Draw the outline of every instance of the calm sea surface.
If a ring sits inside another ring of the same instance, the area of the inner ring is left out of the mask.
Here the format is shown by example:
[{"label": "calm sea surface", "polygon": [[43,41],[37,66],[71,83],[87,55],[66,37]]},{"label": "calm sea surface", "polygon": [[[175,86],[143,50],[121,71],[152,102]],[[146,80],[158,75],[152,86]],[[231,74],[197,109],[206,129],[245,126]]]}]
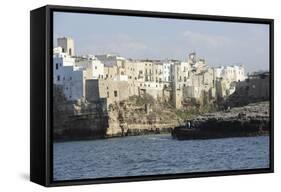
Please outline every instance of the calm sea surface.
[{"label": "calm sea surface", "polygon": [[101,140],[85,141],[54,143],[54,180],[68,180],[96,178],[145,175],[166,174],[193,172],[203,172],[223,170],[233,170],[257,168],[269,168],[269,136],[253,137],[233,138],[202,140],[190,140],[180,141],[172,139],[170,135],[149,135],[147,136],[140,136],[116,138]]}]

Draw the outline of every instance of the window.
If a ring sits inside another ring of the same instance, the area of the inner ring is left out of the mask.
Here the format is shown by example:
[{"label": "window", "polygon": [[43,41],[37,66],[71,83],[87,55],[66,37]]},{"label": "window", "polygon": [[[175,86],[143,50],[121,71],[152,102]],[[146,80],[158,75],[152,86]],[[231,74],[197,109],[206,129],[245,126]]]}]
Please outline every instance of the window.
[{"label": "window", "polygon": [[95,69],[97,69],[97,66],[95,66]]},{"label": "window", "polygon": [[56,63],[56,70],[58,70],[58,63]]},{"label": "window", "polygon": [[57,81],[60,81],[60,76],[58,74],[57,79]]},{"label": "window", "polygon": [[117,97],[118,95],[117,96],[117,91],[115,89],[114,94],[114,96]]},{"label": "window", "polygon": [[69,48],[69,55],[72,55],[72,50],[73,49]]},{"label": "window", "polygon": [[109,92],[107,92],[107,98],[109,98]]}]

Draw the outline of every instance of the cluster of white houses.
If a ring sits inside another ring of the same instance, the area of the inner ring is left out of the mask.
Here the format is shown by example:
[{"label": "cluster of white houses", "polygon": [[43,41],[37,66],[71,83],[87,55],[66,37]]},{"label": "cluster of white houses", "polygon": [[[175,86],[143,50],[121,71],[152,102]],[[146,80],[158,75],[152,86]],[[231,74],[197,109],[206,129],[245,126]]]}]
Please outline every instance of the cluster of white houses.
[{"label": "cluster of white houses", "polygon": [[172,101],[175,107],[180,108],[190,101],[195,100],[202,102],[207,99],[212,99],[223,98],[235,91],[235,83],[245,80],[244,66],[231,66],[214,68],[208,67],[204,59],[198,58],[195,53],[190,53],[187,57],[185,61],[171,60],[134,60],[114,55],[107,54],[103,55],[95,55],[79,56],[75,55],[74,43],[71,38],[63,37],[57,40],[58,47],[54,48],[53,55],[54,84],[62,86],[65,97],[70,101],[82,99],[86,99],[89,101],[98,101],[105,98],[108,106],[112,103],[128,99],[130,96],[146,94],[149,94],[158,100],[165,101]]}]

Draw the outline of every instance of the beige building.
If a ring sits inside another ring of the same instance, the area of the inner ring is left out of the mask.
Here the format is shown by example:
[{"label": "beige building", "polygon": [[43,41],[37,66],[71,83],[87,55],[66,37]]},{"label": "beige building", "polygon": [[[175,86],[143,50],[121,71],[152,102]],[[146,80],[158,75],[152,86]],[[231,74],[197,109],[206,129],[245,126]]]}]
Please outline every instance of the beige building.
[{"label": "beige building", "polygon": [[57,46],[62,48],[62,52],[65,53],[66,53],[70,56],[74,56],[75,54],[74,46],[74,42],[72,38],[68,37],[60,37],[62,38],[58,38],[57,41]]},{"label": "beige building", "polygon": [[[195,52],[189,54],[186,61],[170,60],[160,61],[162,60],[133,60],[110,54],[80,57],[74,57],[74,43],[71,38],[63,37],[58,39],[58,48],[54,49],[54,57],[58,54],[69,56],[67,61],[66,57],[62,57],[65,68],[59,69],[61,61],[58,58],[55,63],[56,73],[55,73],[58,83],[61,83],[60,79],[66,77],[66,74],[73,74],[67,79],[73,79],[69,83],[65,83],[66,93],[73,99],[84,96],[90,101],[97,101],[100,99],[106,99],[108,106],[112,103],[121,101],[129,98],[130,96],[147,94],[151,95],[154,99],[161,101],[171,101],[176,108],[180,108],[184,105],[186,100],[198,101],[203,104],[213,99],[227,97],[235,91],[235,86],[237,82],[241,81],[240,86],[248,87],[248,91],[250,95],[254,95],[267,96],[268,92],[263,92],[261,88],[269,86],[259,79],[253,78],[250,85],[244,83],[244,66],[232,66],[216,68],[212,68],[208,67],[204,59],[198,58]],[[74,87],[79,87],[81,95],[77,96],[72,94]],[[79,77],[81,83],[76,82],[77,86],[72,86],[73,81]],[[76,70],[77,77],[71,72]]]},{"label": "beige building", "polygon": [[106,99],[107,103],[107,106],[115,102],[119,102],[128,99],[129,97],[128,82],[124,81],[120,81],[112,80],[108,79],[108,80],[101,79],[95,80],[97,79],[89,79],[91,80],[86,80],[86,99],[89,101],[98,101],[101,99]]}]

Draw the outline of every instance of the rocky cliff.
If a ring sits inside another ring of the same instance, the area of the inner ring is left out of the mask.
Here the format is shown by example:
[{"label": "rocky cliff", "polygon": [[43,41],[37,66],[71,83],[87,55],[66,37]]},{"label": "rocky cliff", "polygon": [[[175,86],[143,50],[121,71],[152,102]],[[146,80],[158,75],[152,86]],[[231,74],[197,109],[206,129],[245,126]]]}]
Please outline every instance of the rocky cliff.
[{"label": "rocky cliff", "polygon": [[270,130],[270,119],[269,102],[260,102],[258,103],[253,103],[242,107],[238,107],[222,111],[200,115],[192,120],[189,126],[184,125],[176,127],[172,132],[172,136],[179,139],[206,139],[210,138],[233,137],[264,135],[268,135]]},{"label": "rocky cliff", "polygon": [[149,95],[142,97],[131,97],[130,99],[120,102],[112,104],[107,107],[105,102],[102,101],[93,103],[93,102],[82,101],[74,102],[69,102],[62,100],[58,102],[54,103],[54,128],[53,135],[55,141],[91,139],[106,138],[122,136],[130,136],[150,134],[170,133],[173,128],[179,125],[183,121],[176,114],[173,108],[166,104],[157,102]]},{"label": "rocky cliff", "polygon": [[[267,134],[270,126],[269,109],[269,102],[263,102],[251,104],[243,107],[238,107],[222,111],[210,113],[205,113],[208,111],[214,111],[215,108],[206,106],[203,108],[193,108],[178,110],[168,103],[165,103],[154,100],[151,96],[145,95],[141,97],[135,96],[121,102],[115,103],[107,106],[106,100],[101,100],[97,102],[90,102],[83,100],[72,102],[66,101],[57,90],[58,96],[54,97],[53,115],[53,137],[55,141],[105,138],[123,136],[128,136],[150,134],[169,133],[177,127],[184,127],[185,123],[191,122],[193,128],[204,132],[207,136],[214,133],[226,135],[225,131],[234,130],[236,135],[241,134]],[[250,133],[247,131],[251,130],[255,130]]]},{"label": "rocky cliff", "polygon": [[122,136],[128,136],[137,135],[150,134],[169,133],[174,127],[179,125],[181,121],[175,113],[172,107],[166,106],[162,103],[157,103],[152,97],[146,96],[144,98],[136,97],[132,97],[128,100],[118,103],[112,104],[109,108],[108,114],[109,118],[108,124],[109,124],[106,134],[107,137]]}]

